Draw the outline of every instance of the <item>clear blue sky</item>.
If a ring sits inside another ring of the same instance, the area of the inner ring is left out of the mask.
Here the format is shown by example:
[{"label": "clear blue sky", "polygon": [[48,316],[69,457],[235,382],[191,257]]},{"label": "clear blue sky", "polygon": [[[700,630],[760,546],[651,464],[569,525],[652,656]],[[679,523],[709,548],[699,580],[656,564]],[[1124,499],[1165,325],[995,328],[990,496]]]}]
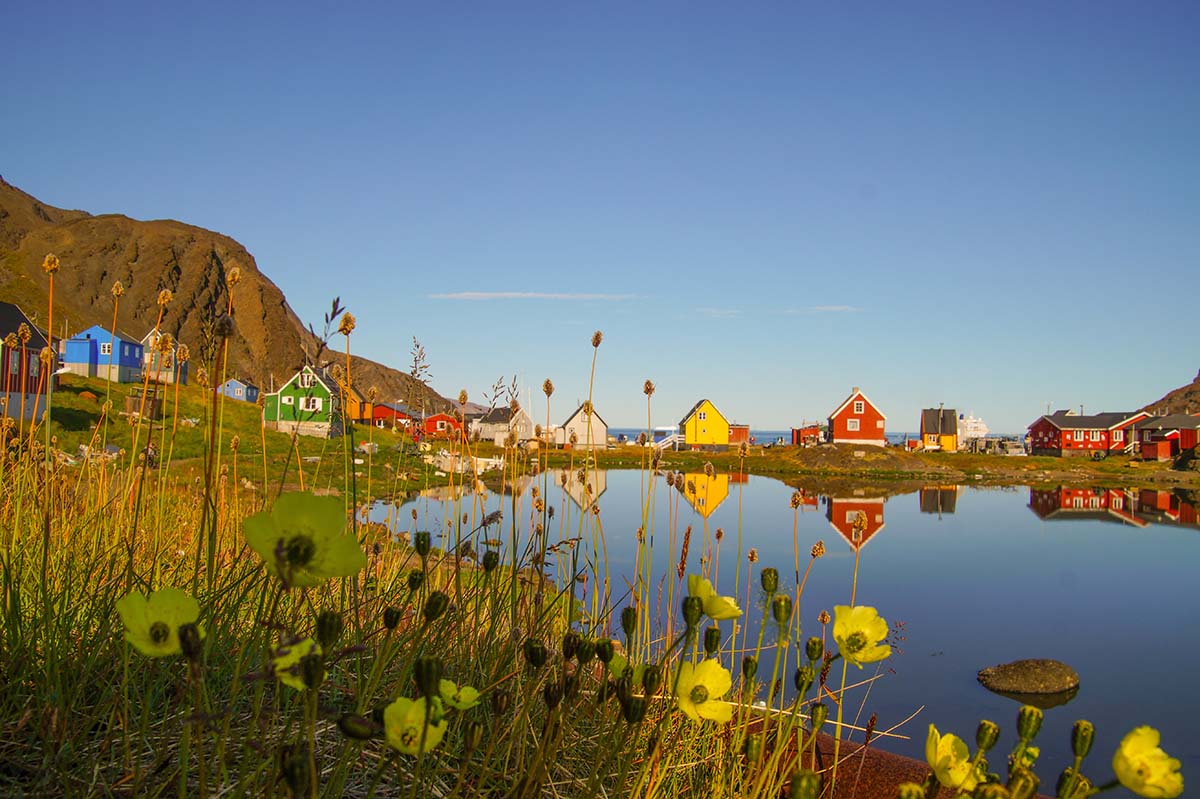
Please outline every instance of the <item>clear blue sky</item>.
[{"label": "clear blue sky", "polygon": [[859,4],[599,3],[495,3],[467,11],[438,4],[223,4],[20,4],[6,11],[0,62],[0,175],[51,204],[143,218],[175,218],[228,234],[244,243],[303,319],[316,322],[335,294],[358,316],[357,352],[405,368],[413,335],[429,352],[436,389],[451,397],[465,386],[474,400],[499,376],[523,375],[541,414],[541,380],[556,382],[553,415],[560,421],[587,392],[592,330],[603,330],[595,391],[597,409],[614,426],[644,424],[643,379],[656,381],[654,424],[674,423],[700,396],[712,399],[729,417],[764,429],[824,417],[858,384],[883,409],[893,430],[914,430],[919,408],[940,403],[982,416],[994,430],[1021,430],[1051,403],[1097,411],[1138,406],[1193,378],[1200,364],[1196,330],[1200,248],[1200,4],[1192,2],[863,3]]}]

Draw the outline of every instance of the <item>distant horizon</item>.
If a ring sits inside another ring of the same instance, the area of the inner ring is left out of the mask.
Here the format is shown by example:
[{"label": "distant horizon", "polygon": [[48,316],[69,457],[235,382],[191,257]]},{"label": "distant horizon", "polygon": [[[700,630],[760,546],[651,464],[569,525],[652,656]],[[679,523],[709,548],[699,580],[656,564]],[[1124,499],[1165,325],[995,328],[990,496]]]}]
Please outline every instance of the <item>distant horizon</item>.
[{"label": "distant horizon", "polygon": [[[1191,381],[1198,366],[1187,290],[1200,285],[1200,79],[1200,4],[1169,0],[1149,6],[1067,0],[996,5],[727,6],[569,7],[546,3],[464,10],[402,5],[330,10],[267,2],[250,7],[220,2],[203,16],[170,6],[124,8],[23,6],[11,11],[0,98],[10,121],[0,129],[0,172],[14,185],[54,206],[147,219],[176,219],[241,241],[304,322],[319,320],[334,295],[357,317],[355,352],[405,372],[413,336],[426,347],[437,393],[478,399],[500,378],[518,380],[522,400],[544,410],[541,381],[554,380],[553,417],[592,392],[606,419],[645,418],[644,380],[656,382],[651,415],[677,418],[704,396],[731,418],[770,430],[824,417],[859,385],[896,427],[917,427],[920,409],[944,405],[975,414],[996,430],[1024,430],[1047,406],[1132,411]],[[604,331],[591,385],[593,330]]]}]

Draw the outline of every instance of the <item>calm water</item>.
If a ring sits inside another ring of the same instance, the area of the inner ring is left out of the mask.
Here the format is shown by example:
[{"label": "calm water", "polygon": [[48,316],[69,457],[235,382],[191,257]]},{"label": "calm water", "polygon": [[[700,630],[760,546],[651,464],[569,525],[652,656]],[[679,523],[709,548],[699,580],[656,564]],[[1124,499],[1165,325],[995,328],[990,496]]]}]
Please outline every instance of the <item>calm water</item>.
[{"label": "calm water", "polygon": [[[814,565],[800,608],[804,634],[819,634],[818,612],[848,602],[854,561],[849,522],[862,510],[870,522],[860,546],[858,604],[872,604],[905,638],[866,698],[862,722],[874,711],[883,730],[925,707],[902,731],[910,741],[892,741],[884,747],[921,758],[928,723],[972,741],[980,717],[995,719],[1006,731],[1001,747],[1010,746],[1018,702],[989,693],[975,681],[979,668],[1021,658],[1056,658],[1073,666],[1081,674],[1081,691],[1068,704],[1047,710],[1042,736],[1042,775],[1051,790],[1058,770],[1069,762],[1069,729],[1076,718],[1090,718],[1099,729],[1089,774],[1103,781],[1111,776],[1107,761],[1123,733],[1143,722],[1160,728],[1168,752],[1182,760],[1187,778],[1200,780],[1200,735],[1194,734],[1198,694],[1193,672],[1200,659],[1200,605],[1194,586],[1200,565],[1200,532],[1192,505],[1167,492],[946,488],[882,497],[878,488],[865,487],[836,497],[812,496],[798,517],[802,570],[813,542],[825,540],[828,554]],[[764,477],[737,482],[718,474],[702,507],[679,501],[678,530],[694,525],[689,572],[696,571],[705,511],[710,530],[725,529],[718,557],[721,592],[733,593],[740,497],[744,548],[757,547],[761,567],[778,567],[782,587],[794,584],[792,487]],[[632,573],[643,477],[638,471],[609,471],[595,476],[614,587]],[[656,575],[662,575],[679,556],[667,554],[668,496],[680,497],[658,477],[654,513]],[[410,505],[419,510],[420,526],[435,530],[454,509],[435,497],[423,497],[405,504],[397,518],[410,522]],[[573,529],[580,508],[552,482],[548,501]],[[509,514],[512,498],[488,494],[485,508]],[[528,484],[523,489],[524,514],[529,512]],[[846,706],[857,708],[862,690]]]}]

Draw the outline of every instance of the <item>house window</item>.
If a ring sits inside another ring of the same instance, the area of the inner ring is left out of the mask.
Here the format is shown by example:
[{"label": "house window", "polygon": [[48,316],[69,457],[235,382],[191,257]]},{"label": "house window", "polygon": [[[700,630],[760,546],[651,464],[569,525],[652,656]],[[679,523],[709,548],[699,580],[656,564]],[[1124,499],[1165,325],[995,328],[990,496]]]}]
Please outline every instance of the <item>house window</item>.
[{"label": "house window", "polygon": [[707,416],[705,411],[700,411],[697,415],[698,421],[706,421]]},{"label": "house window", "polygon": [[1081,443],[1084,439],[1084,434],[1082,430],[1074,430],[1073,433],[1073,440]]},{"label": "house window", "polygon": [[855,401],[853,408],[853,414],[859,415],[863,414],[865,409],[865,403],[862,401]]},{"label": "house window", "polygon": [[926,435],[927,443],[932,444],[936,444],[937,440],[937,436],[933,434]]},{"label": "house window", "polygon": [[847,422],[847,431],[859,431],[860,427],[860,423],[858,419],[848,419]]},{"label": "house window", "polygon": [[1150,442],[1152,434],[1150,430],[1142,431],[1142,440],[1145,442]]},{"label": "house window", "polygon": [[314,412],[321,410],[322,404],[321,398],[317,397],[307,396],[302,398],[301,403],[301,410]]},{"label": "house window", "polygon": [[375,423],[376,427],[382,429],[385,425],[385,420],[382,418],[378,418]]},{"label": "house window", "polygon": [[294,398],[291,396],[285,395],[281,397],[282,403],[286,405],[294,405]]},{"label": "house window", "polygon": [[438,420],[436,425],[436,429],[440,432],[446,429],[447,424],[445,420]]},{"label": "house window", "polygon": [[1100,497],[1091,497],[1089,500],[1089,507],[1095,509],[1100,507]]},{"label": "house window", "polygon": [[1072,500],[1072,508],[1083,508],[1083,497],[1074,497]]},{"label": "house window", "polygon": [[240,397],[242,397],[244,393],[242,388],[239,387],[235,389],[235,396]]},{"label": "house window", "polygon": [[1121,510],[1123,507],[1123,497],[1117,496],[1112,499],[1112,508],[1116,510]]},{"label": "house window", "polygon": [[108,356],[112,354],[112,346],[111,342],[107,343],[101,343],[99,351],[101,355]]},{"label": "house window", "polygon": [[879,419],[876,423],[876,428],[882,430],[884,427],[884,421]]},{"label": "house window", "polygon": [[315,383],[315,377],[312,373],[305,372],[300,375],[298,382],[299,387],[307,389],[313,387]]},{"label": "house window", "polygon": [[1089,434],[1089,440],[1093,442],[1099,442],[1101,439],[1101,431],[1091,431]]},{"label": "house window", "polygon": [[1123,442],[1124,438],[1124,430],[1114,430],[1113,433],[1113,442]]}]

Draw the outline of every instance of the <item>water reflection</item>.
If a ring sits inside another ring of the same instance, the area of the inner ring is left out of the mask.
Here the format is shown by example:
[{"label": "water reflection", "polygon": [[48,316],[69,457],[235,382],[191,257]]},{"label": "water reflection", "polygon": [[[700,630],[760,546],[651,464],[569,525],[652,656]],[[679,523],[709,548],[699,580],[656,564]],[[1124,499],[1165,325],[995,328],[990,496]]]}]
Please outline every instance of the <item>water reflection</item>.
[{"label": "water reflection", "polygon": [[877,534],[885,528],[884,513],[885,498],[851,497],[827,497],[826,502],[826,518],[830,524],[854,551],[859,551]]},{"label": "water reflection", "polygon": [[952,486],[927,486],[920,489],[919,494],[919,500],[920,512],[928,514],[935,514],[940,517],[944,514],[954,514],[958,498],[965,489],[964,486],[950,485]]},{"label": "water reflection", "polygon": [[1044,521],[1085,520],[1117,523],[1142,528],[1152,524],[1200,527],[1197,509],[1200,505],[1194,491],[1180,490],[1061,486],[1051,489],[1030,488],[1028,507],[1033,513]]},{"label": "water reflection", "polygon": [[697,473],[685,473],[682,483],[677,480],[675,486],[682,494],[684,498],[697,514],[706,519],[710,517],[729,495],[731,476],[727,474],[714,473],[711,477],[703,472]]}]

